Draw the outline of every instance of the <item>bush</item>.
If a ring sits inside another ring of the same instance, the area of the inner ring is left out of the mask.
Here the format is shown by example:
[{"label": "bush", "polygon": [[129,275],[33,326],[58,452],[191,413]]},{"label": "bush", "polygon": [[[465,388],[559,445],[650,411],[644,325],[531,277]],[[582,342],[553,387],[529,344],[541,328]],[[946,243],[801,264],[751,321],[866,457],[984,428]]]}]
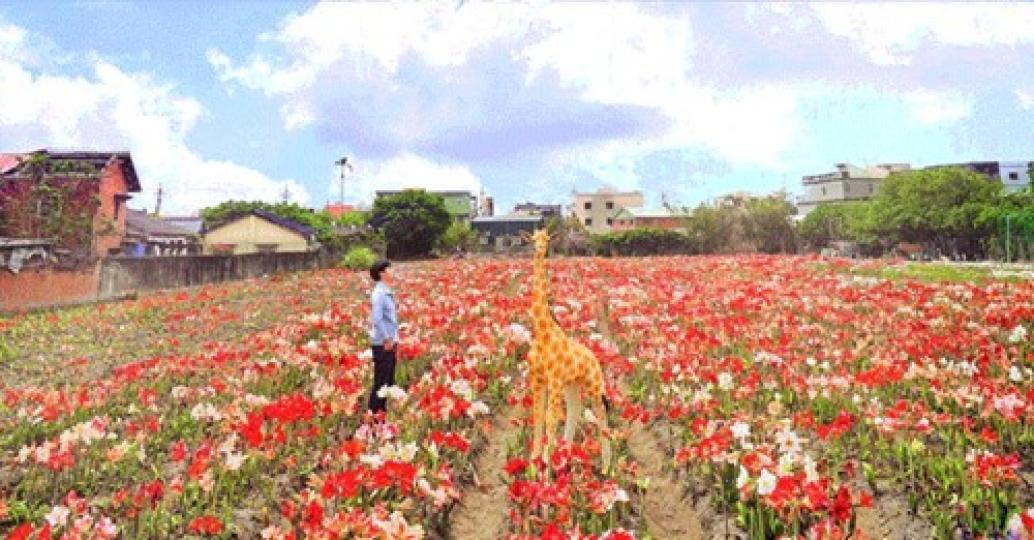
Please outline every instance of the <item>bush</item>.
[{"label": "bush", "polygon": [[659,229],[642,228],[602,235],[593,235],[592,242],[597,254],[608,256],[633,256],[683,254],[695,253],[694,244],[687,235],[674,231]]},{"label": "bush", "polygon": [[377,256],[368,246],[353,246],[342,259],[339,266],[354,270],[366,270],[370,268],[376,260]]}]

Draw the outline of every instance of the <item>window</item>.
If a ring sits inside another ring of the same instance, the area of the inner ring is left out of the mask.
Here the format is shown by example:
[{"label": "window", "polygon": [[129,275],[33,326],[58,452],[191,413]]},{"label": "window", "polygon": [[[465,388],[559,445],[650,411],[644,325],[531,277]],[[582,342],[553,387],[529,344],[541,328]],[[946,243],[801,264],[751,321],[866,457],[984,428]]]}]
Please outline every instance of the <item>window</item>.
[{"label": "window", "polygon": [[113,219],[117,221],[120,215],[120,209],[122,201],[118,195],[115,195],[113,198],[114,217]]},{"label": "window", "polygon": [[844,185],[844,190],[845,194],[848,193],[850,193],[850,184],[846,183]]},{"label": "window", "polygon": [[592,208],[592,203],[590,202],[585,202],[584,205],[584,209],[587,210],[591,210]]},{"label": "window", "polygon": [[612,226],[613,224],[613,218],[607,218],[607,224],[608,226]]},{"label": "window", "polygon": [[1008,178],[1011,180],[1018,180],[1019,178],[1019,174],[1016,172],[1011,172],[1008,174]]},{"label": "window", "polygon": [[606,204],[606,209],[611,210],[614,208],[614,203],[611,201],[607,201]]},{"label": "window", "polygon": [[869,184],[868,186],[868,190],[871,195],[874,191],[874,186],[873,184]]},{"label": "window", "polygon": [[825,187],[822,187],[821,190],[822,196],[826,196],[827,192]]},{"label": "window", "polygon": [[585,225],[588,226],[592,226],[592,219],[590,218],[585,218]]}]

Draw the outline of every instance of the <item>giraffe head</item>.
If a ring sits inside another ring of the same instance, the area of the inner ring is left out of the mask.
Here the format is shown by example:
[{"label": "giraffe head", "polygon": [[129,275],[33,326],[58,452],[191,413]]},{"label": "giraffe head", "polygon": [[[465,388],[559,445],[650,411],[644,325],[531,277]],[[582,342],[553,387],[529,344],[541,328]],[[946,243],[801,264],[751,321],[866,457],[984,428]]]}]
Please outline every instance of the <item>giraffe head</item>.
[{"label": "giraffe head", "polygon": [[537,253],[543,254],[547,252],[550,240],[550,236],[546,229],[538,229],[531,235],[531,239],[534,245],[534,248]]}]

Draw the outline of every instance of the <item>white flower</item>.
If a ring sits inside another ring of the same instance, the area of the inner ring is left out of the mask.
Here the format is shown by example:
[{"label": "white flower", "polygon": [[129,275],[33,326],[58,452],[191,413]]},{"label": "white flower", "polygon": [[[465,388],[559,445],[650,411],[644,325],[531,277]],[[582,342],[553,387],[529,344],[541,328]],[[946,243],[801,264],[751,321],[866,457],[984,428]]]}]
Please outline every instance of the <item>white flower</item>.
[{"label": "white flower", "polygon": [[739,466],[739,474],[736,483],[737,489],[742,489],[746,485],[749,480],[749,473],[743,466]]},{"label": "white flower", "polygon": [[757,493],[762,496],[766,496],[772,493],[776,487],[777,477],[771,474],[767,469],[763,469],[758,479],[757,486]]},{"label": "white flower", "polygon": [[62,527],[67,523],[67,519],[70,513],[70,510],[64,506],[59,505],[54,507],[45,517],[46,521],[50,524],[51,527]]},{"label": "white flower", "polygon": [[736,421],[731,427],[732,434],[735,438],[740,440],[745,439],[750,436],[750,427],[747,423],[740,421]]},{"label": "white flower", "polygon": [[190,414],[195,421],[208,420],[215,422],[222,420],[223,416],[214,405],[207,403],[197,403],[192,409]]},{"label": "white flower", "polygon": [[484,402],[479,400],[472,403],[467,412],[467,416],[473,418],[477,416],[486,415],[490,414],[491,410]]},{"label": "white flower", "polygon": [[246,456],[242,453],[238,452],[230,452],[225,455],[226,464],[225,462],[226,470],[235,471],[240,469],[246,460]]},{"label": "white flower", "polygon": [[1023,378],[1023,374],[1020,368],[1014,365],[1010,367],[1009,374],[1009,379],[1013,382],[1018,383],[1022,382]]},{"label": "white flower", "polygon": [[454,381],[450,385],[450,390],[454,393],[462,397],[468,401],[472,401],[474,396],[474,392],[468,381],[464,379],[459,379]]},{"label": "white flower", "polygon": [[379,397],[388,399],[402,401],[407,397],[406,391],[394,385],[390,386],[383,386],[378,390],[377,395]]},{"label": "white flower", "polygon": [[1019,343],[1025,341],[1027,338],[1027,330],[1023,325],[1018,325],[1013,328],[1008,338],[1009,343]]},{"label": "white flower", "polygon": [[375,469],[379,469],[384,463],[384,459],[378,454],[364,454],[360,456],[360,462],[366,465],[371,468]]},{"label": "white flower", "polygon": [[719,388],[726,391],[730,390],[734,387],[734,383],[733,378],[728,372],[723,372],[719,374],[718,379]]}]

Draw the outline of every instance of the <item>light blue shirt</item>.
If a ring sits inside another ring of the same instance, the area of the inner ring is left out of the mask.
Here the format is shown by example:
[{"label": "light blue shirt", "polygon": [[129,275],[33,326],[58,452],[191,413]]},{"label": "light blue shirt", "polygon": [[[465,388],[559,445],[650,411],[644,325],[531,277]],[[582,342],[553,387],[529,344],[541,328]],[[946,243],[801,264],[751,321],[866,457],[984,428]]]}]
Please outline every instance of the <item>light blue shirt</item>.
[{"label": "light blue shirt", "polygon": [[384,341],[389,338],[397,342],[398,338],[398,324],[396,316],[396,308],[393,291],[388,286],[381,282],[377,282],[371,294],[371,344],[378,346],[383,345]]}]

